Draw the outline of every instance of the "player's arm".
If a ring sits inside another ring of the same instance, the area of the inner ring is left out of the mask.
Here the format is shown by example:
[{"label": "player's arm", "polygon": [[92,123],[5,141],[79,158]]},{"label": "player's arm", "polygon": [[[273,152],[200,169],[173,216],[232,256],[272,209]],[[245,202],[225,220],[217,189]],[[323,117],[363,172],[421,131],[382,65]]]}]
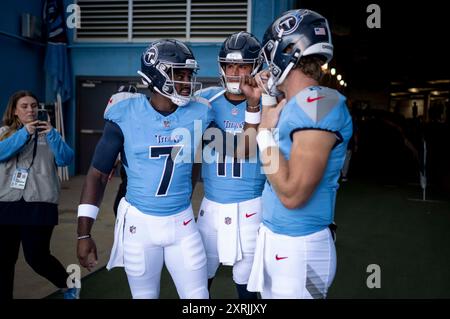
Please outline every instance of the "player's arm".
[{"label": "player's arm", "polygon": [[294,209],[307,203],[322,178],[328,162],[328,158],[331,151],[336,142],[336,136],[331,132],[320,130],[301,130],[292,134],[293,142],[289,159],[287,161],[277,146],[271,146],[262,151],[262,160],[264,169],[267,177],[278,197],[285,207],[289,209]]},{"label": "player's arm", "polygon": [[[89,270],[95,265],[97,258],[96,247],[94,242],[90,236],[92,228],[101,203],[108,180],[108,177],[115,163],[117,156],[122,149],[124,140],[122,132],[119,126],[111,121],[107,121],[105,125],[103,134],[96,147],[91,166],[86,177],[82,190],[78,212],[78,226],[77,231],[79,240],[78,241],[77,254],[81,265],[85,267]],[[94,254],[94,260],[88,260],[89,255]]]},{"label": "player's arm", "polygon": [[260,112],[261,89],[259,88],[255,78],[248,76],[240,78],[240,89],[246,97],[247,102],[244,129],[242,133],[238,135],[237,141],[236,154],[236,158],[243,158],[254,157],[257,151],[256,136],[258,127]]}]

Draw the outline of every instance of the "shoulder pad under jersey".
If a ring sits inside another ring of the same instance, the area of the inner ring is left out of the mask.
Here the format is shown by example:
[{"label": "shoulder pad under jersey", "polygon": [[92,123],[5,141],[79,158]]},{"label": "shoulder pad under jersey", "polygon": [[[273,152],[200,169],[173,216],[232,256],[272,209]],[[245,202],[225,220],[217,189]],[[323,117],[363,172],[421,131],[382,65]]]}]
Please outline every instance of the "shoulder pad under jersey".
[{"label": "shoulder pad under jersey", "polygon": [[337,91],[333,89],[328,88],[319,86],[313,86],[315,87],[310,87],[303,90],[296,95],[296,100],[297,104],[312,121],[316,123],[320,122],[323,118],[327,116],[334,108],[339,106],[341,102],[345,102],[345,97]]},{"label": "shoulder pad under jersey", "polygon": [[116,107],[120,105],[128,104],[129,101],[130,103],[130,99],[138,98],[142,96],[142,94],[136,93],[124,92],[120,92],[111,96],[106,107],[104,112],[104,116],[106,116],[107,112],[109,111],[114,107]]},{"label": "shoulder pad under jersey", "polygon": [[212,86],[214,87],[210,87],[202,89],[196,92],[195,91],[195,96],[200,96],[205,98],[209,100],[213,99],[217,95],[221,96],[225,91],[222,87]]},{"label": "shoulder pad under jersey", "polygon": [[211,108],[211,105],[207,99],[203,97],[199,96],[194,96],[193,98],[192,96],[191,102],[194,102],[202,104],[208,107],[209,108]]}]

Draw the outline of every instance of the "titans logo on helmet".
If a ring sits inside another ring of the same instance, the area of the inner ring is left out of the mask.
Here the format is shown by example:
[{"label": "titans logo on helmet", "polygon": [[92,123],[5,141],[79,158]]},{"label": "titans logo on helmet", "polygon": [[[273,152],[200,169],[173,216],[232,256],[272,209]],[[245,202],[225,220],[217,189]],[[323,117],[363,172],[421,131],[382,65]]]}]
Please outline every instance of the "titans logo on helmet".
[{"label": "titans logo on helmet", "polygon": [[158,58],[158,50],[156,46],[153,46],[146,51],[144,55],[144,63],[149,66],[154,65],[156,62]]},{"label": "titans logo on helmet", "polygon": [[309,14],[309,10],[301,10],[300,12],[298,11],[293,14],[288,15],[282,18],[278,24],[275,27],[276,32],[279,34],[280,30],[284,30],[283,35],[288,35],[294,32],[298,27],[300,23],[303,19],[303,16]]},{"label": "titans logo on helmet", "polygon": [[283,32],[284,30],[283,35],[287,35],[295,31],[297,28],[302,19],[302,16],[293,15],[289,15],[280,21],[278,25],[275,26],[276,31],[278,34],[282,28]]}]

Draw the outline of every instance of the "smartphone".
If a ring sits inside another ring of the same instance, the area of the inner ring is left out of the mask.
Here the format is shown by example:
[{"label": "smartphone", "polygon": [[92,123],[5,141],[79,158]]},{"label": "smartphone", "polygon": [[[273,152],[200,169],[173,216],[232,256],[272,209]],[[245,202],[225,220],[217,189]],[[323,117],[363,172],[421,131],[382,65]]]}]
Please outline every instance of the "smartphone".
[{"label": "smartphone", "polygon": [[39,109],[38,112],[38,119],[39,121],[43,121],[48,122],[48,115],[47,110]]},{"label": "smartphone", "polygon": [[[47,122],[48,122],[48,114],[47,110],[43,109],[39,109],[38,112],[38,121]],[[38,129],[39,132],[43,130],[44,129]]]}]

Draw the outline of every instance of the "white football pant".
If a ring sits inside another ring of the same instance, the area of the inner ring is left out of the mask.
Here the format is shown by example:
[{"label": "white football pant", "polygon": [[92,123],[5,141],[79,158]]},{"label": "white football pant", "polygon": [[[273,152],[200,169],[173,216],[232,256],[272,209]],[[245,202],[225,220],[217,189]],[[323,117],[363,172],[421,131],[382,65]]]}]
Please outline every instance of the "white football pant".
[{"label": "white football pant", "polygon": [[336,254],[334,242],[328,227],[318,232],[304,236],[293,237],[274,233],[262,224],[259,231],[255,258],[248,286],[249,291],[260,291],[262,299],[322,299],[326,297],[329,288],[334,278],[336,270]]},{"label": "white football pant", "polygon": [[[233,265],[233,278],[234,282],[241,285],[247,284],[253,261],[256,244],[257,231],[261,221],[262,215],[262,207],[261,196],[254,199],[238,203],[230,204],[222,204],[203,198],[197,220],[200,233],[205,247],[207,259],[208,279],[213,278],[221,262],[226,265]],[[231,254],[237,258],[225,261],[226,255]],[[233,232],[226,232],[226,228],[234,224]]]},{"label": "white football pant", "polygon": [[161,272],[164,262],[175,284],[179,295],[181,299],[208,299],[206,257],[202,241],[195,222],[193,212],[191,207],[180,213],[170,216],[159,217],[145,214],[130,205],[126,214],[124,226],[123,243],[124,266],[133,298],[138,299],[155,299],[159,297]]}]

